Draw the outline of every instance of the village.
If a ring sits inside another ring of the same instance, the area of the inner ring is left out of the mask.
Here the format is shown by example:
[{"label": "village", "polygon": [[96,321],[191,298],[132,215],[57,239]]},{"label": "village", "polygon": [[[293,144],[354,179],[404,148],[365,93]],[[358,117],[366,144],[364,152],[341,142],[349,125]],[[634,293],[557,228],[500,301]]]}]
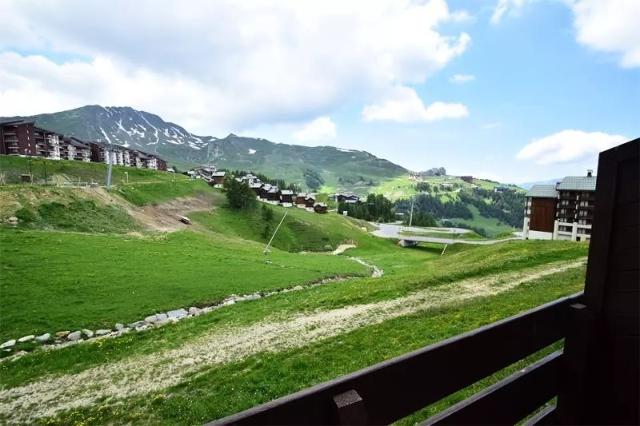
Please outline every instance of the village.
[{"label": "village", "polygon": [[[258,200],[272,205],[278,205],[284,207],[295,207],[307,210],[306,211],[324,214],[328,212],[328,207],[327,203],[318,201],[316,193],[301,192],[297,193],[290,189],[282,189],[275,185],[264,182],[257,176],[250,172],[239,176],[232,176],[238,182],[247,184],[250,189],[254,191]],[[225,180],[229,177],[226,171],[219,170],[215,167],[211,166],[202,166],[190,170],[186,173],[194,179],[204,179],[211,186],[218,188],[224,188]],[[360,197],[351,193],[337,193],[330,196],[331,199],[337,203],[357,204],[361,202]]]}]

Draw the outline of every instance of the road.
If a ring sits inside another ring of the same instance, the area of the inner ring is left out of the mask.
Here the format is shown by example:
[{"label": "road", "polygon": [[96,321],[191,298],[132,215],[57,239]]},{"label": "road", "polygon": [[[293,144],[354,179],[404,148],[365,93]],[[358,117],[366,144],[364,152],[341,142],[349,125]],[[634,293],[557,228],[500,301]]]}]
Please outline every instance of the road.
[{"label": "road", "polygon": [[[430,229],[411,227],[407,227],[402,225],[392,224],[377,223],[373,225],[379,229],[372,231],[373,235],[383,238],[434,243],[445,244],[452,244],[457,243],[477,245],[489,245],[512,240],[518,240],[522,237],[516,237],[494,240],[465,240],[457,238],[446,238],[447,234],[463,234],[469,232],[469,230],[458,228],[450,228]],[[429,232],[431,233],[442,232],[443,237],[417,236],[402,235],[403,230],[405,232]]]}]

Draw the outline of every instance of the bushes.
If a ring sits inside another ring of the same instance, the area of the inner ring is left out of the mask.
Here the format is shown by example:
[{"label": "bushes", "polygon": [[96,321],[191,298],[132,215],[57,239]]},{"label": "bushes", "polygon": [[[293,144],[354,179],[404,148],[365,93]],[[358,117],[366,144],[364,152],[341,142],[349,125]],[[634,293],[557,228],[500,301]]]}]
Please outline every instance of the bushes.
[{"label": "bushes", "polygon": [[29,208],[24,207],[16,211],[15,215],[18,219],[20,224],[24,224],[27,225],[37,221],[37,216],[35,212]]}]

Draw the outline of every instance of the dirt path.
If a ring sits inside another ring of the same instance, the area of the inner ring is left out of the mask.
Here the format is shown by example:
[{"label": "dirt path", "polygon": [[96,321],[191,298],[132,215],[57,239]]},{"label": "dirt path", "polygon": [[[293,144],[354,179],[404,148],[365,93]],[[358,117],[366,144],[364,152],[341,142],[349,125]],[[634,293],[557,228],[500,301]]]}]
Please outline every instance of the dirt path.
[{"label": "dirt path", "polygon": [[554,263],[513,273],[500,274],[474,279],[470,279],[422,290],[401,298],[297,315],[285,320],[266,321],[248,326],[215,331],[186,343],[180,348],[141,356],[91,368],[78,373],[54,377],[46,377],[26,385],[0,391],[0,412],[6,413],[10,422],[31,423],[34,419],[54,415],[63,410],[91,405],[106,397],[111,401],[160,390],[179,383],[192,374],[216,365],[238,361],[248,356],[267,351],[280,351],[290,348],[301,347],[315,341],[348,332],[367,325],[377,324],[390,319],[457,303],[478,297],[495,295],[512,289],[524,283],[534,281],[546,276],[585,265],[585,258],[575,261]]}]

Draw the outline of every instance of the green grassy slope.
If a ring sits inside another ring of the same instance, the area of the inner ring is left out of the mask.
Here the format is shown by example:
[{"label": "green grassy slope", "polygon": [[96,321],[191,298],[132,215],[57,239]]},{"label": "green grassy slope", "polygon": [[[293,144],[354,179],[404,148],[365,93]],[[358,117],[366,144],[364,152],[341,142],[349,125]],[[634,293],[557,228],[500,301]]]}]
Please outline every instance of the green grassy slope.
[{"label": "green grassy slope", "polygon": [[[29,158],[0,155],[0,172],[4,177],[4,184],[19,183],[21,174],[32,174],[34,182],[42,183],[46,180],[49,184],[60,183],[76,183],[80,181],[86,183],[94,182],[104,186],[107,173],[107,165],[102,163],[61,160],[49,160],[38,158]],[[123,183],[187,180],[187,176],[168,172],[120,166],[112,166],[112,183],[115,185]]]},{"label": "green grassy slope", "polygon": [[21,335],[81,327],[112,327],[115,322],[133,321],[157,311],[215,302],[233,293],[242,294],[286,287],[336,275],[366,274],[366,268],[343,257],[307,254],[293,254],[274,249],[267,258],[262,253],[262,245],[244,240],[240,241],[220,235],[206,235],[189,232],[178,232],[162,237],[117,237],[113,235],[89,235],[36,231],[5,230],[0,230],[3,263],[0,287],[3,303],[0,340]]}]

